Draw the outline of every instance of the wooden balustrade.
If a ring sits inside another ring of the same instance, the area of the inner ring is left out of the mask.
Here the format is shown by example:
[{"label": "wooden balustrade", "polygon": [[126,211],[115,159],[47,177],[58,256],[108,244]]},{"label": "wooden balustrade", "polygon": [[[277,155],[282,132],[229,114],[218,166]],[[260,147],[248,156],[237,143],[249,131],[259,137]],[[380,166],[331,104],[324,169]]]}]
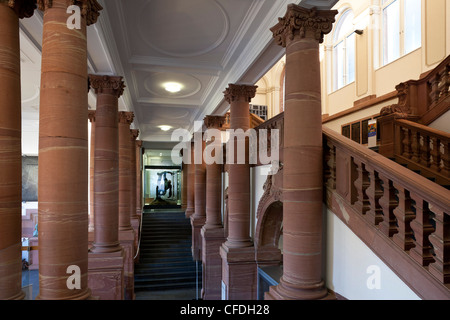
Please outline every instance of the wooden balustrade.
[{"label": "wooden balustrade", "polygon": [[450,185],[449,149],[450,139],[450,134],[410,121],[401,119],[394,120],[395,126],[395,132],[399,134],[395,138],[394,156],[397,162],[407,165],[411,170],[420,170],[423,175],[427,177],[434,178],[436,182],[442,185]]},{"label": "wooden balustrade", "polygon": [[[401,277],[420,295],[426,297],[433,290],[450,299],[450,191],[371,150],[352,141],[327,128],[323,128],[324,136],[324,155],[325,185],[327,189],[326,203],[334,211],[340,211],[344,220],[364,239],[374,239],[374,234],[380,234],[388,250],[377,252],[377,245],[373,249]],[[424,149],[427,154],[426,148],[422,148],[420,141],[431,142],[436,136],[423,137],[425,133],[416,126],[401,122],[405,131],[404,140],[410,141],[412,153],[404,143],[403,156],[410,153],[410,158],[416,156],[420,162]],[[350,222],[351,217],[349,209],[367,225],[362,227],[360,223]],[[420,277],[430,280],[426,290]],[[411,139],[415,134],[417,139],[414,145]]]}]

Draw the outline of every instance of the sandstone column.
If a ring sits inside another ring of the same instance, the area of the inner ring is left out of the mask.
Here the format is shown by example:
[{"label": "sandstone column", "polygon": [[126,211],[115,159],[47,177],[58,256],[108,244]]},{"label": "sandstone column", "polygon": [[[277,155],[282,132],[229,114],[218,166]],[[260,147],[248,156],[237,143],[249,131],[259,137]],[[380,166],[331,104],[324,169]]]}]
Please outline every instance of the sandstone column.
[{"label": "sandstone column", "polygon": [[90,188],[89,192],[90,196],[89,211],[89,242],[92,243],[93,239],[91,239],[94,231],[94,169],[95,157],[94,159],[95,151],[94,153],[95,147],[95,118],[96,110],[88,110],[88,118],[91,124],[91,136],[90,149],[89,168]]},{"label": "sandstone column", "polygon": [[[86,26],[96,22],[101,6],[95,1],[77,1],[82,10],[81,29],[69,29],[66,24],[68,17],[67,11],[68,1],[64,0],[43,1],[38,0],[39,9],[44,11],[41,88],[40,97],[39,166],[38,186],[39,190],[39,214],[38,218],[39,242],[39,291],[38,299],[53,300],[86,299],[91,295],[88,286],[88,171],[88,121],[87,117],[88,103],[87,49]],[[70,289],[66,282],[73,272],[80,281],[74,279],[74,284],[81,289]]]},{"label": "sandstone column", "polygon": [[137,207],[136,204],[137,198],[136,194],[137,186],[137,180],[136,149],[136,140],[139,135],[139,130],[132,129],[134,130],[130,130],[130,191],[131,195],[130,200],[131,204],[130,213],[131,224],[135,234],[134,252],[136,253],[138,244],[139,233],[140,219],[136,212]]},{"label": "sandstone column", "polygon": [[125,299],[130,300],[134,299],[134,251],[135,233],[131,224],[131,212],[132,208],[131,199],[131,159],[130,144],[131,140],[130,133],[130,126],[134,119],[134,114],[131,112],[119,112],[119,240],[125,252],[125,263],[124,267],[125,285]]},{"label": "sandstone column", "polygon": [[[248,156],[249,151],[247,142],[245,147],[246,159],[245,164],[238,164],[236,160],[237,151],[235,154],[235,159],[232,163],[228,163],[229,184],[228,189],[228,237],[226,242],[221,246],[220,251],[222,259],[222,280],[226,288],[226,299],[235,300],[252,300],[256,299],[257,280],[257,266],[255,260],[255,252],[253,243],[250,237],[250,168]],[[225,98],[230,104],[230,129],[242,129],[245,133],[250,127],[250,122],[249,103],[256,93],[256,86],[230,84],[225,92]],[[237,140],[235,144],[235,151],[239,144]]]},{"label": "sandstone column", "polygon": [[191,217],[192,233],[192,249],[193,259],[196,261],[201,260],[201,238],[200,231],[206,220],[206,167],[205,163],[203,159],[203,151],[205,147],[205,142],[202,138],[201,144],[202,142],[201,148],[202,152],[201,159],[196,159],[195,162],[202,162],[195,164],[195,212]]},{"label": "sandstone column", "polygon": [[143,141],[137,139],[136,144],[136,151],[135,149],[136,155],[136,214],[140,217],[142,217],[142,207],[143,209],[142,202],[142,149]]},{"label": "sandstone column", "polygon": [[187,163],[187,173],[188,171],[187,178],[187,206],[185,214],[186,218],[189,218],[194,214],[195,210],[195,175],[194,152],[194,144],[192,141],[191,146],[191,155],[190,159],[191,159],[189,163]]},{"label": "sandstone column", "polygon": [[95,91],[97,96],[96,124],[94,157],[95,161],[94,176],[94,210],[96,213],[94,221],[95,229],[95,236],[93,246],[90,252],[99,253],[105,253],[122,251],[118,237],[119,217],[118,202],[119,192],[119,152],[118,129],[118,98],[122,95],[124,88],[122,77],[118,77],[91,75],[90,80],[91,86]]},{"label": "sandstone column", "polygon": [[319,46],[325,34],[331,31],[336,11],[320,11],[313,9],[307,9],[293,4],[288,6],[287,13],[271,30],[278,44],[286,48],[286,73],[284,138],[283,209],[283,275],[279,285],[271,288],[266,299],[306,299],[310,300],[328,298],[328,293],[322,278],[322,232],[323,184],[322,153],[321,88],[319,52]]},{"label": "sandstone column", "polygon": [[22,299],[26,296],[21,290],[22,277],[21,264],[22,250],[21,237],[22,233],[21,216],[22,187],[21,132],[21,88],[19,22],[19,18],[31,17],[36,7],[33,1],[0,1],[0,85],[1,89],[0,102],[0,223],[0,300]]},{"label": "sandstone column", "polygon": [[[205,300],[221,300],[222,263],[220,255],[220,247],[225,240],[224,229],[222,224],[221,209],[222,178],[223,164],[219,163],[206,164],[206,221],[201,231],[202,241],[202,261],[203,265],[202,298]],[[204,121],[205,125],[208,129],[215,129],[220,130],[224,122],[225,118],[221,116],[207,116]],[[223,150],[222,141],[207,141],[207,149],[212,148],[212,150]],[[207,152],[208,155],[213,152]],[[211,156],[216,156],[215,153]]]},{"label": "sandstone column", "polygon": [[124,289],[124,253],[119,241],[119,206],[119,152],[118,129],[118,98],[123,94],[124,84],[121,77],[90,75],[89,77],[91,86],[97,95],[97,103],[95,125],[95,140],[94,147],[91,151],[94,155],[94,210],[95,214],[94,221],[94,242],[89,254],[89,286],[92,291],[92,295],[104,300],[122,300]]}]

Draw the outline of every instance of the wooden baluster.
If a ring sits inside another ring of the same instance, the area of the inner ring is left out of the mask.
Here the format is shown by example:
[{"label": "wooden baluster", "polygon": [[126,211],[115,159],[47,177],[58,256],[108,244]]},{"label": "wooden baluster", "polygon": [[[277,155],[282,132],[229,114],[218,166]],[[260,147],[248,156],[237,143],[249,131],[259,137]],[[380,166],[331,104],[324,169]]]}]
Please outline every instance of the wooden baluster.
[{"label": "wooden baluster", "polygon": [[403,133],[402,146],[402,155],[406,158],[410,159],[412,154],[411,145],[411,131],[407,128],[402,127],[401,130]]},{"label": "wooden baluster", "polygon": [[420,136],[422,137],[422,145],[420,146],[421,150],[420,155],[421,155],[420,160],[420,164],[421,164],[426,167],[430,167],[430,142],[431,140],[429,136],[425,134]]},{"label": "wooden baluster", "polygon": [[362,214],[365,215],[370,208],[370,203],[368,198],[366,194],[366,190],[370,184],[368,176],[368,172],[365,169],[365,165],[360,160],[355,158],[354,160],[357,170],[357,178],[354,183],[357,193],[357,199],[354,205],[355,209]]},{"label": "wooden baluster", "polygon": [[379,203],[382,208],[383,217],[383,221],[380,225],[380,231],[388,237],[392,237],[396,233],[398,232],[397,227],[396,219],[394,213],[394,209],[398,207],[398,202],[395,195],[395,189],[391,180],[385,176],[379,173],[379,177],[382,183],[383,192],[383,196],[379,199]]},{"label": "wooden baluster", "polygon": [[444,150],[442,156],[443,164],[442,171],[441,169],[441,174],[445,176],[450,178],[450,141],[445,141],[443,142]]},{"label": "wooden baluster", "polygon": [[445,98],[449,93],[450,81],[450,77],[449,73],[450,71],[450,67],[448,64],[439,74],[441,80],[439,84],[438,83],[439,99],[441,100]]},{"label": "wooden baluster", "polygon": [[401,248],[405,251],[408,251],[415,246],[413,239],[413,234],[410,223],[414,220],[415,216],[412,207],[409,191],[402,186],[394,182],[393,184],[394,188],[398,191],[397,198],[398,196],[398,205],[393,212],[397,220],[398,228],[398,233],[393,235],[393,241]]},{"label": "wooden baluster", "polygon": [[325,167],[324,165],[325,170],[324,174],[325,182],[326,186],[332,189],[336,189],[336,148],[332,143],[331,141],[326,141]]},{"label": "wooden baluster", "polygon": [[450,215],[442,210],[438,208],[433,207],[432,211],[436,214],[434,218],[436,226],[436,231],[430,235],[429,240],[433,244],[435,255],[435,262],[430,264],[429,269],[430,273],[440,280],[442,283],[446,284],[450,283]]},{"label": "wooden baluster", "polygon": [[423,266],[428,266],[431,262],[435,262],[432,253],[433,249],[431,244],[429,240],[429,236],[434,230],[433,226],[430,223],[430,215],[431,213],[429,209],[428,204],[422,197],[412,192],[410,194],[411,198],[415,201],[415,206],[416,215],[415,219],[411,223],[411,227],[414,233],[414,241],[415,247],[410,250],[411,257]]},{"label": "wooden baluster", "polygon": [[420,159],[420,136],[418,132],[416,130],[412,129],[411,130],[411,149],[412,151],[411,160],[416,163],[419,163]]},{"label": "wooden baluster", "polygon": [[430,165],[430,169],[436,172],[440,172],[441,168],[440,169],[441,163],[441,153],[440,149],[441,143],[440,139],[436,137],[431,137],[432,148],[431,152],[430,150],[432,160],[431,161]]},{"label": "wooden baluster", "polygon": [[379,223],[383,221],[383,209],[379,203],[379,199],[383,196],[383,191],[381,187],[381,181],[378,176],[378,174],[371,166],[365,166],[368,173],[369,185],[365,192],[369,200],[370,206],[366,213],[365,217],[367,221],[374,225],[378,225]]},{"label": "wooden baluster", "polygon": [[429,80],[429,84],[431,89],[430,92],[431,105],[432,105],[436,104],[439,100],[440,95],[439,88],[440,78],[438,74],[436,74],[433,78]]}]

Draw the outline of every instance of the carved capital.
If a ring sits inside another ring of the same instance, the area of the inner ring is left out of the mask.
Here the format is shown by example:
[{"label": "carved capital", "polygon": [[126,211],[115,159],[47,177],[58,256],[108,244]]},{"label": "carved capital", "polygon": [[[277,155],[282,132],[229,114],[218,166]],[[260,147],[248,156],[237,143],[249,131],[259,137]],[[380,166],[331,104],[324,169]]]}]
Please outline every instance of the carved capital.
[{"label": "carved capital", "polygon": [[212,128],[217,129],[221,129],[225,122],[225,116],[217,116],[209,115],[204,118],[204,123],[207,129]]},{"label": "carved capital", "polygon": [[133,123],[134,119],[134,113],[132,112],[119,112],[119,123],[131,125]]},{"label": "carved capital", "polygon": [[14,10],[14,11],[20,19],[32,17],[37,6],[35,0],[0,0],[0,3],[4,3],[12,9]]},{"label": "carved capital", "polygon": [[132,129],[130,130],[131,136],[132,141],[135,141],[139,135],[139,130],[135,129]]},{"label": "carved capital", "polygon": [[293,40],[296,35],[300,36],[301,38],[312,37],[320,43],[323,42],[324,35],[330,33],[338,11],[334,10],[318,10],[315,8],[307,9],[295,4],[289,4],[285,17],[279,18],[278,24],[271,28],[273,36],[279,45],[286,48],[287,41],[288,39]]},{"label": "carved capital", "polygon": [[96,94],[101,93],[112,93],[119,97],[123,94],[125,86],[123,81],[123,77],[119,76],[94,75],[93,75],[89,75],[90,87],[94,89]]},{"label": "carved capital", "polygon": [[[96,23],[101,11],[104,8],[95,0],[66,0],[67,4],[67,7],[71,5],[75,5],[79,6],[81,10],[81,14],[86,20],[86,25],[88,26]],[[54,0],[37,0],[37,3],[39,10],[44,11],[47,9],[52,8]]]},{"label": "carved capital", "polygon": [[256,94],[257,86],[243,85],[229,84],[229,86],[224,92],[225,98],[228,103],[232,103],[232,102],[237,100],[242,97],[247,101],[250,102],[252,98],[254,98]]},{"label": "carved capital", "polygon": [[95,122],[96,118],[96,111],[94,110],[88,110],[88,118],[91,123]]}]

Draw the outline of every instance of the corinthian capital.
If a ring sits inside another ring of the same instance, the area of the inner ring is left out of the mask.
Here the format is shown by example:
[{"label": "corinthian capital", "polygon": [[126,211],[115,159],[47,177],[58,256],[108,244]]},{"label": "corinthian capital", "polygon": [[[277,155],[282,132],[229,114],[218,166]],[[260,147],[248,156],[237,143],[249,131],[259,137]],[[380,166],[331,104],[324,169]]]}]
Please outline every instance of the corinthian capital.
[{"label": "corinthian capital", "polygon": [[[67,6],[75,5],[79,6],[81,10],[81,14],[86,20],[86,25],[91,25],[96,23],[101,11],[104,8],[95,0],[64,0],[65,4],[63,5]],[[49,8],[52,8],[57,1],[62,2],[57,0],[36,0],[39,10],[44,11]]]},{"label": "corinthian capital", "polygon": [[225,116],[217,116],[209,115],[204,118],[204,123],[207,129],[208,128],[221,129],[222,127],[225,123]]},{"label": "corinthian capital", "polygon": [[289,4],[285,17],[279,18],[278,24],[271,28],[273,36],[279,45],[286,48],[287,39],[293,40],[294,36],[298,35],[302,38],[308,37],[312,37],[320,43],[322,43],[324,35],[331,32],[336,14],[339,12],[335,10],[318,10],[314,8],[310,9],[307,9],[295,4]]},{"label": "corinthian capital", "polygon": [[252,98],[254,98],[256,94],[257,86],[243,85],[229,84],[229,87],[224,92],[225,98],[228,103],[230,103],[237,100],[242,97],[247,101],[250,102]]},{"label": "corinthian capital", "polygon": [[123,81],[123,77],[117,76],[95,75],[89,75],[90,86],[95,90],[96,94],[101,93],[108,93],[110,92],[114,94],[119,98],[123,93],[125,86]]},{"label": "corinthian capital", "polygon": [[134,113],[132,112],[119,112],[119,123],[121,123],[131,125],[133,123],[134,119]]},{"label": "corinthian capital", "polygon": [[36,8],[37,8],[35,0],[0,0],[0,3],[4,3],[8,5],[10,8],[14,10],[17,15],[20,19],[32,17]]}]

